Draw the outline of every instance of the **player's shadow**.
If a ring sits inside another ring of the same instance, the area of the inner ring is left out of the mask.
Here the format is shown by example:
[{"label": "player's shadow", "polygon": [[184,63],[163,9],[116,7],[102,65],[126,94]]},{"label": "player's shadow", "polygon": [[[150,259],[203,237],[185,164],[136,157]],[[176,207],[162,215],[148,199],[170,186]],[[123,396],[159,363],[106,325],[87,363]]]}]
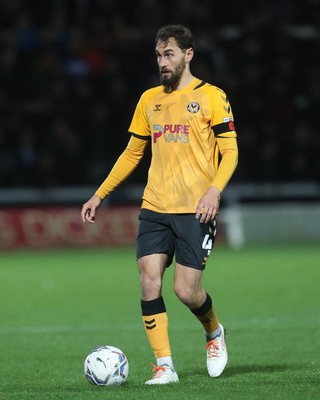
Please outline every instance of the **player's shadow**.
[{"label": "player's shadow", "polygon": [[[288,366],[284,365],[265,365],[267,366],[259,365],[242,365],[238,366],[231,366],[226,368],[222,376],[220,377],[229,377],[233,376],[240,375],[255,373],[271,373],[285,371],[289,369],[290,368]],[[291,367],[290,367],[291,370],[293,368]]]},{"label": "player's shadow", "polygon": [[[240,365],[238,366],[228,366],[223,373],[218,379],[222,379],[235,376],[248,374],[255,373],[269,373],[271,374],[275,372],[279,372],[283,371],[292,370],[292,366],[280,365],[265,365],[267,366],[259,365]],[[191,375],[199,375],[197,376],[207,375],[207,371],[202,368],[197,371],[187,371],[183,374],[186,376]]]}]

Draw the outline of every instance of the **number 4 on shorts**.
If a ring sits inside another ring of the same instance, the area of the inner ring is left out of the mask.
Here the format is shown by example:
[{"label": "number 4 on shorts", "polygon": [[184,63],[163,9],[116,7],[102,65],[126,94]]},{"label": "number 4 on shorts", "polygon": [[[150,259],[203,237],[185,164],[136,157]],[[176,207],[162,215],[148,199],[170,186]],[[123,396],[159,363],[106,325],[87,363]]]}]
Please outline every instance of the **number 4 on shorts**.
[{"label": "number 4 on shorts", "polygon": [[212,239],[211,239],[209,234],[206,234],[203,241],[202,246],[203,249],[208,250],[212,250],[213,244],[213,243]]}]

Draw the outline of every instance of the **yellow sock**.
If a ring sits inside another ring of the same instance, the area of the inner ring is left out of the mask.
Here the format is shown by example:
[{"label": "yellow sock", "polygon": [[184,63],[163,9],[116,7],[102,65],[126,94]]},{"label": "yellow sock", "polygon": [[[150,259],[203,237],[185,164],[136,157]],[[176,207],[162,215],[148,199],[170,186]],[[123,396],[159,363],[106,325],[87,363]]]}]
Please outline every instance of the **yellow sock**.
[{"label": "yellow sock", "polygon": [[206,333],[211,333],[215,331],[218,327],[218,319],[213,307],[211,307],[211,308],[206,314],[202,315],[196,316],[203,326]]},{"label": "yellow sock", "polygon": [[196,317],[201,323],[203,326],[206,333],[208,334],[212,333],[218,329],[219,325],[217,315],[212,304],[212,300],[210,296],[207,294],[206,298],[202,306],[195,310],[191,310]]},{"label": "yellow sock", "polygon": [[165,312],[163,313],[157,314],[141,317],[143,318],[145,330],[151,347],[153,350],[155,357],[158,358],[172,355],[169,342],[168,331],[168,322],[167,313]]},{"label": "yellow sock", "polygon": [[164,302],[162,296],[156,299],[148,301],[141,300],[142,317],[144,324],[145,329],[150,345],[153,351],[156,358],[171,356],[171,352],[169,340],[168,329],[168,318]]}]

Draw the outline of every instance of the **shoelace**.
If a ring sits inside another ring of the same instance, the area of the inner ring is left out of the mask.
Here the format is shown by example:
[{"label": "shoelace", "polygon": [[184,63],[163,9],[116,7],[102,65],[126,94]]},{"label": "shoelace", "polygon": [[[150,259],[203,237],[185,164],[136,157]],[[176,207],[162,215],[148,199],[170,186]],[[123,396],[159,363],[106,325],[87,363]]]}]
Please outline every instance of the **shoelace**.
[{"label": "shoelace", "polygon": [[219,350],[218,341],[215,339],[210,341],[206,344],[205,348],[208,352],[208,358],[215,358],[219,357]]},{"label": "shoelace", "polygon": [[153,374],[153,379],[159,378],[163,376],[162,375],[166,372],[167,368],[168,367],[160,366],[156,366],[152,364],[153,365],[153,369],[152,371],[154,375]]}]

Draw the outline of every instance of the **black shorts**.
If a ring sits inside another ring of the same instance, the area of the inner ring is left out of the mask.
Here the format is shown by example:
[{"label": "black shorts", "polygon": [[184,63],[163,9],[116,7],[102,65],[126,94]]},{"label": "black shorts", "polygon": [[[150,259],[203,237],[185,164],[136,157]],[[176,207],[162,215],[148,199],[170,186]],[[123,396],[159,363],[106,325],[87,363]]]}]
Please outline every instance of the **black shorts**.
[{"label": "black shorts", "polygon": [[216,232],[216,221],[215,219],[207,223],[202,223],[195,218],[195,214],[174,214],[160,213],[145,209],[141,209],[139,217],[139,224],[136,254],[138,259],[143,256],[158,253],[164,253],[169,255],[168,267],[171,263],[175,254],[176,262],[185,266],[201,270],[205,268],[207,260],[213,248]]}]

